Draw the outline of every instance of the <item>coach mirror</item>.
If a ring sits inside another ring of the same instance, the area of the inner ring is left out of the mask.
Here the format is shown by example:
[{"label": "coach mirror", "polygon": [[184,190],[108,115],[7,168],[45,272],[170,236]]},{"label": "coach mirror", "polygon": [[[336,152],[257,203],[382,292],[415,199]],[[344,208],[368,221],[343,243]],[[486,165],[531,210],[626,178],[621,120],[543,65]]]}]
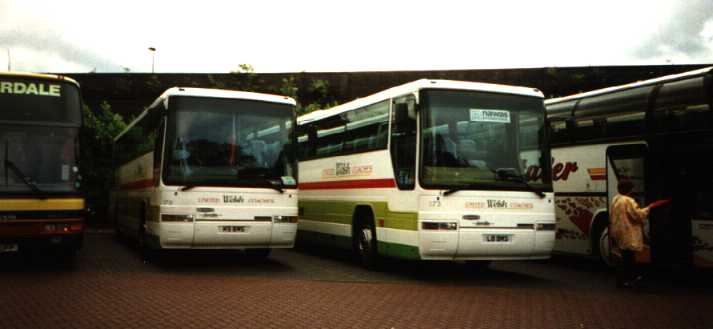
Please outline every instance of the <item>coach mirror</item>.
[{"label": "coach mirror", "polygon": [[415,102],[413,98],[409,97],[409,98],[397,100],[394,104],[394,121],[399,124],[403,123],[407,123],[411,121],[416,119],[416,107]]},{"label": "coach mirror", "polygon": [[394,109],[394,121],[399,124],[407,122],[409,116],[408,109],[408,105],[410,104],[404,103],[396,103]]}]

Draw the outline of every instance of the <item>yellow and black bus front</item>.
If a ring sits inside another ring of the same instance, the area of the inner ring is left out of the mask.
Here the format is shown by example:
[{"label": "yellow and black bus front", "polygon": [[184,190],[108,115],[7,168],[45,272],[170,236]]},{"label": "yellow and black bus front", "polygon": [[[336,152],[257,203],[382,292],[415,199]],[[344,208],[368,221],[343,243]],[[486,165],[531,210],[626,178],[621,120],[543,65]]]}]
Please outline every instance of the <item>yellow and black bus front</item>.
[{"label": "yellow and black bus front", "polygon": [[45,247],[73,252],[80,248],[83,241],[85,204],[83,196],[79,189],[78,148],[79,131],[82,123],[81,114],[81,99],[78,84],[71,79],[50,75],[3,73],[0,77],[0,253]]}]

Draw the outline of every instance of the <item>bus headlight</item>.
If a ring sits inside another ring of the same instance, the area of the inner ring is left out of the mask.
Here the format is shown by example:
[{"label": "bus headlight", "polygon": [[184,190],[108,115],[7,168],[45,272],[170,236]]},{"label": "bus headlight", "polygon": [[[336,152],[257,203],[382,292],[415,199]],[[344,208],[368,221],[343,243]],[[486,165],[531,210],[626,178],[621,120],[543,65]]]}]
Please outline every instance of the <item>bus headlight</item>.
[{"label": "bus headlight", "polygon": [[456,222],[422,222],[422,229],[425,230],[457,230],[458,226]]},{"label": "bus headlight", "polygon": [[554,231],[556,226],[556,224],[554,223],[537,223],[536,226],[536,230],[541,231]]},{"label": "bus headlight", "polygon": [[273,222],[276,223],[297,223],[298,221],[298,216],[273,216]]},{"label": "bus headlight", "polygon": [[189,215],[181,214],[183,215],[173,214],[162,214],[161,217],[161,221],[164,222],[192,222],[194,218],[193,215]]}]

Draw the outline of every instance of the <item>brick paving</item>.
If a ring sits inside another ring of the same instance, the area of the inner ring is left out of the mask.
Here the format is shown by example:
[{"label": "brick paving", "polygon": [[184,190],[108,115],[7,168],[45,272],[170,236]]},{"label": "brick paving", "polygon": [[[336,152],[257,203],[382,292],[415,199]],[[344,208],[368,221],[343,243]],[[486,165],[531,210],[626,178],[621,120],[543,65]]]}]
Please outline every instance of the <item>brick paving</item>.
[{"label": "brick paving", "polygon": [[157,264],[143,264],[133,249],[118,244],[106,236],[90,236],[75,268],[66,268],[43,264],[30,264],[4,259],[0,277],[0,328],[577,328],[713,328],[713,295],[709,288],[695,289],[690,285],[669,284],[638,292],[619,291],[610,287],[610,274],[587,268],[547,263],[516,263],[497,265],[490,272],[465,274],[462,266],[446,264],[425,269],[423,264],[391,263],[384,272],[365,272],[338,255],[316,255],[311,251],[277,251],[268,262],[249,263],[231,255],[177,255]]}]

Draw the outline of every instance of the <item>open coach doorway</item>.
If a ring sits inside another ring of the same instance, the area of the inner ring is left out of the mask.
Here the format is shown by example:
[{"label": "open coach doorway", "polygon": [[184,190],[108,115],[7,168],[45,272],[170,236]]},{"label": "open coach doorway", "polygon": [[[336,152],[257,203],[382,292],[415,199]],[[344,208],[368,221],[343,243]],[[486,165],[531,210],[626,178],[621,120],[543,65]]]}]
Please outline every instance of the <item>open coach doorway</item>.
[{"label": "open coach doorway", "polygon": [[657,265],[713,267],[713,176],[707,154],[713,153],[713,67],[549,100],[546,104],[552,144],[553,174],[557,217],[556,252],[594,256],[608,263],[610,251],[608,236],[608,206],[619,179],[624,176],[635,184],[634,197],[643,206],[657,200],[671,199],[669,203],[652,209],[645,231],[647,249],[636,258],[641,262],[652,262]]}]

